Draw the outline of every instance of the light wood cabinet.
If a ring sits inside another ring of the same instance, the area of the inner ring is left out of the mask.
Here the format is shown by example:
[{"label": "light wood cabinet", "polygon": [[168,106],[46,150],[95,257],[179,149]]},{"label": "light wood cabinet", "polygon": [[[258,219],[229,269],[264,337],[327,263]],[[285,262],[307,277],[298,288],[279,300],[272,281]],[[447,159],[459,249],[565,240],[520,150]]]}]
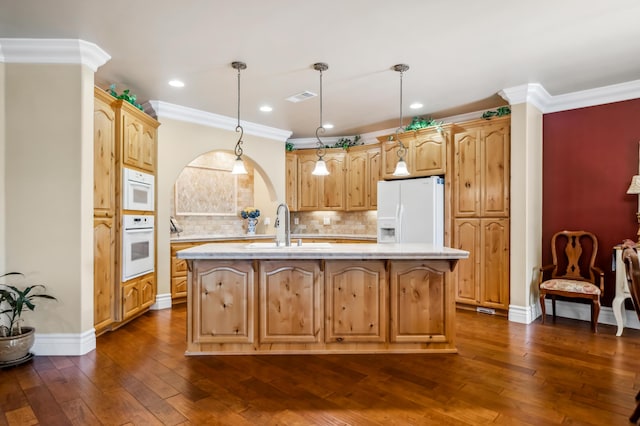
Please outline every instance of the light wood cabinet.
[{"label": "light wood cabinet", "polygon": [[325,273],[326,303],[325,311],[326,321],[326,342],[385,342],[387,338],[387,279],[384,261],[331,261],[326,264]]},{"label": "light wood cabinet", "polygon": [[98,217],[94,219],[94,326],[96,334],[100,334],[115,322],[116,318],[115,307],[115,279],[114,275],[115,271],[115,237],[114,218]]},{"label": "light wood cabinet", "polygon": [[382,162],[381,157],[380,146],[376,145],[351,147],[348,152],[341,149],[329,149],[323,157],[330,173],[328,176],[316,176],[312,175],[317,159],[316,149],[300,150],[286,153],[286,200],[292,211],[347,211],[368,210],[377,209],[377,183],[380,179]]},{"label": "light wood cabinet", "polygon": [[401,261],[392,262],[390,273],[390,310],[391,322],[390,342],[445,342],[450,338],[447,334],[453,323],[452,313],[447,312],[446,307],[452,293],[445,284],[445,275],[449,269],[449,262]]},{"label": "light wood cabinet", "polygon": [[156,169],[157,133],[158,122],[151,117],[145,114],[127,102],[122,100],[117,100],[116,105],[118,113],[117,118],[118,130],[121,140],[121,145],[122,161],[123,165],[132,167],[154,173]]},{"label": "light wood cabinet", "polygon": [[297,183],[298,163],[296,154],[293,152],[287,152],[285,159],[286,172],[285,175],[285,180],[286,202],[290,209],[290,211],[298,211]]},{"label": "light wood cabinet", "polygon": [[102,89],[94,87],[94,131],[93,135],[94,151],[94,326],[97,334],[119,327],[127,321],[146,311],[155,302],[156,292],[155,272],[123,283],[121,279],[122,258],[122,235],[119,228],[123,212],[121,198],[122,166],[131,167],[155,174],[158,122],[126,101],[116,99]]},{"label": "light wood cabinet", "polygon": [[94,91],[94,154],[94,216],[100,216],[113,217],[116,207],[116,179],[115,128],[116,116],[112,104],[115,100],[109,94],[97,88]]},{"label": "light wood cabinet", "polygon": [[193,278],[189,304],[193,307],[193,334],[191,338],[193,342],[202,343],[254,343],[254,321],[256,317],[256,307],[254,269],[252,261],[203,261],[194,263],[192,274]]},{"label": "light wood cabinet", "polygon": [[[447,163],[447,142],[450,137],[451,125],[444,125],[438,128],[432,127],[401,133],[398,137],[406,149],[404,158],[411,177],[421,177],[445,174]],[[382,178],[386,180],[406,178],[392,175],[399,159],[398,152],[398,142],[394,140],[388,140],[389,136],[379,138],[382,143]]]},{"label": "light wood cabinet", "polygon": [[289,261],[264,261],[260,263],[259,272],[260,276],[259,281],[260,343],[316,343],[322,341],[323,337],[322,316],[322,294],[323,284],[319,261],[298,261],[293,264]]},{"label": "light wood cabinet", "polygon": [[324,160],[328,169],[330,174],[327,176],[316,176],[312,174],[317,158],[315,150],[298,154],[298,175],[297,189],[298,211],[325,210],[344,210],[345,206],[345,154],[340,152],[327,152],[324,156]]},{"label": "light wood cabinet", "polygon": [[510,144],[510,130],[509,121],[503,120],[496,122],[483,120],[461,127],[455,131],[453,139],[454,150],[453,159],[454,174],[453,179],[454,217],[474,217],[478,216],[509,217]]},{"label": "light wood cabinet", "polygon": [[155,274],[151,273],[128,281],[121,284],[122,292],[122,321],[127,320],[136,316],[146,311],[155,301],[156,291]]},{"label": "light wood cabinet", "polygon": [[457,125],[453,128],[452,172],[453,247],[470,251],[470,257],[460,261],[453,276],[456,287],[456,300],[459,304],[491,309],[495,312],[505,314],[509,305],[509,223],[510,135],[510,117],[488,120],[477,120]]},{"label": "light wood cabinet", "polygon": [[454,247],[471,252],[469,258],[460,260],[454,274],[454,282],[456,282],[456,301],[470,305],[502,310],[507,310],[509,303],[509,220],[502,218],[459,218],[454,221]]},{"label": "light wood cabinet", "polygon": [[346,185],[346,211],[369,210],[373,210],[377,208],[377,183],[380,179],[381,163],[381,148],[377,145],[372,148],[367,146],[362,146],[351,148],[347,154],[346,159],[347,178]]},{"label": "light wood cabinet", "polygon": [[94,327],[98,335],[107,330],[117,320],[116,305],[117,290],[115,272],[116,258],[116,231],[115,226],[116,198],[116,115],[113,108],[114,98],[102,90],[94,88],[94,130],[93,134],[94,152],[94,310]]}]

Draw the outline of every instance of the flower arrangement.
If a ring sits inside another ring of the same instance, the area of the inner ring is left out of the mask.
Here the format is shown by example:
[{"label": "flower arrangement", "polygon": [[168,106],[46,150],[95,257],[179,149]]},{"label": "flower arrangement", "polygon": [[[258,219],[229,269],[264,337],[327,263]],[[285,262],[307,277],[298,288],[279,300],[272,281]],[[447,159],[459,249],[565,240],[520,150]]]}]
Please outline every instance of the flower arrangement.
[{"label": "flower arrangement", "polygon": [[254,207],[245,207],[240,213],[241,217],[244,219],[250,218],[254,219],[259,217],[260,215],[260,210]]}]

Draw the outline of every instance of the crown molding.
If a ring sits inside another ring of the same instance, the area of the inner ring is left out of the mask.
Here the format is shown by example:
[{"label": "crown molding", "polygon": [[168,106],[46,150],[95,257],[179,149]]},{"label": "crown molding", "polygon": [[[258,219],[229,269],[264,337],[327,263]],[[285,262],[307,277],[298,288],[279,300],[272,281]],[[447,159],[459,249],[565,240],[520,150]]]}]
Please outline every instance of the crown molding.
[{"label": "crown molding", "polygon": [[509,102],[510,106],[522,103],[531,103],[544,113],[550,113],[605,104],[640,98],[640,80],[633,81],[575,92],[553,96],[549,94],[541,84],[537,83],[531,83],[504,89],[499,92],[499,95]]},{"label": "crown molding", "polygon": [[0,38],[0,61],[7,63],[57,64],[79,64],[87,66],[95,72],[97,69],[111,59],[111,56],[98,46],[96,44],[77,39],[32,39],[10,38]]},{"label": "crown molding", "polygon": [[[235,131],[237,124],[237,119],[178,105],[156,100],[152,100],[147,103],[153,110],[157,118],[165,118],[188,122],[226,130]],[[292,132],[288,130],[284,130],[244,121],[240,121],[246,135],[248,134],[284,142],[291,136]],[[145,110],[147,112],[148,106]]]}]

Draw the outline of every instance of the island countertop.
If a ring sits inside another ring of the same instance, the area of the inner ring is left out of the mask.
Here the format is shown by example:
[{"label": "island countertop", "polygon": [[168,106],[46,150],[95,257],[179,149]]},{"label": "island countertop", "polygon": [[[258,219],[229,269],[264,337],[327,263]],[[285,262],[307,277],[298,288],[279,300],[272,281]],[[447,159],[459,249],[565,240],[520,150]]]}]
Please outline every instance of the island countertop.
[{"label": "island countertop", "polygon": [[378,244],[359,243],[355,244],[343,243],[304,243],[300,246],[293,242],[290,247],[281,246],[277,247],[272,243],[213,243],[205,244],[178,251],[176,256],[181,259],[192,260],[203,260],[207,259],[220,260],[273,259],[320,259],[343,260],[377,260],[381,259],[398,260],[419,260],[423,259],[438,260],[454,260],[468,258],[469,252],[452,248],[429,244],[411,243],[392,244],[388,243]]}]

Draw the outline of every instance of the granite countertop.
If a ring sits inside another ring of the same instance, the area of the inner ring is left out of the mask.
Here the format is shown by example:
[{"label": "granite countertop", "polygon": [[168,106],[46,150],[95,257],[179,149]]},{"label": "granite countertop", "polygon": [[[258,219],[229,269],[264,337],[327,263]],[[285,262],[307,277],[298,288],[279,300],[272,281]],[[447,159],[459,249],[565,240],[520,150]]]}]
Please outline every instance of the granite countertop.
[{"label": "granite countertop", "polygon": [[328,259],[335,260],[346,259],[357,260],[380,259],[416,260],[454,260],[468,258],[469,252],[452,248],[419,243],[401,244],[354,243],[304,243],[300,246],[294,244],[289,247],[276,247],[272,243],[217,243],[205,244],[176,252],[179,259],[216,259],[220,260],[259,259]]},{"label": "granite countertop", "polygon": [[[175,235],[175,234],[170,237],[170,242],[187,242],[210,241],[222,242],[232,240],[256,240],[275,241],[275,234],[258,234],[251,236],[244,234],[232,236],[227,235],[205,234]],[[347,240],[351,239],[358,240],[370,240],[372,243],[377,241],[377,235],[349,234],[292,234],[291,237],[292,241],[299,239],[340,239]]]}]

